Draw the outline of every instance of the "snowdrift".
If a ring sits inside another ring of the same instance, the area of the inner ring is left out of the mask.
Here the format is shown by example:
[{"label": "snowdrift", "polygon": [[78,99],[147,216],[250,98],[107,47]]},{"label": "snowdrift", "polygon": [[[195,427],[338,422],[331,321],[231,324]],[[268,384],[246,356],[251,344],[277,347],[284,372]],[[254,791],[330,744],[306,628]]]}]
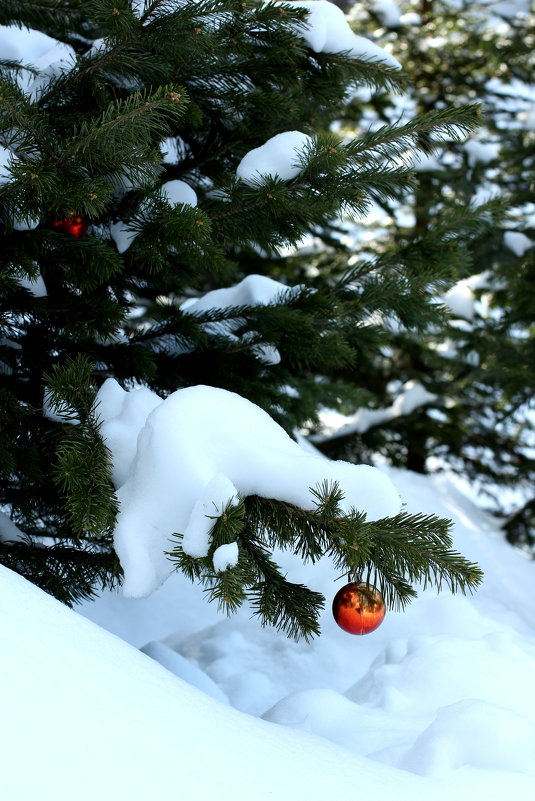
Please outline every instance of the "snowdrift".
[{"label": "snowdrift", "polygon": [[[455,517],[457,546],[486,570],[485,584],[477,596],[467,598],[424,592],[405,614],[389,613],[383,625],[368,637],[352,637],[339,630],[325,612],[322,636],[310,644],[295,643],[250,619],[247,609],[231,619],[221,618],[202,598],[201,590],[176,575],[147,600],[129,600],[110,592],[80,610],[122,636],[115,636],[4,568],[0,570],[1,637],[0,684],[0,766],[4,801],[93,801],[98,798],[126,801],[217,798],[223,801],[332,801],[344,797],[372,797],[380,801],[446,801],[479,798],[493,801],[514,795],[519,801],[535,798],[535,699],[532,688],[535,665],[535,603],[532,593],[535,566],[503,542],[494,521],[475,508],[447,479],[419,477],[400,471],[387,471],[408,506]],[[287,569],[331,596],[336,588],[331,566],[325,561],[311,568],[288,559]]]},{"label": "snowdrift", "polygon": [[[357,787],[384,798],[399,779],[397,772],[362,758],[349,758],[346,752],[317,737],[270,724],[229,708],[173,675],[149,657],[65,607],[11,571],[0,568],[2,662],[1,666],[1,719],[0,756],[3,800],[8,801],[93,801],[97,798],[138,801],[149,799],[255,799],[326,799],[340,797]],[[406,793],[414,799],[423,791],[423,780],[409,774],[404,779]]]}]

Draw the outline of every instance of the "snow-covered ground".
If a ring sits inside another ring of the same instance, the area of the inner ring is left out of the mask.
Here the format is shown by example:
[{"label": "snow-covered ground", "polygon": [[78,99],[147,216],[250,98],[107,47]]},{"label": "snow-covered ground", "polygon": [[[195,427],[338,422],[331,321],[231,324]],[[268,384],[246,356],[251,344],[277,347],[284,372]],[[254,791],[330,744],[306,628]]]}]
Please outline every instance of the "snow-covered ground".
[{"label": "snow-covered ground", "polygon": [[[478,560],[486,574],[482,590],[468,598],[426,591],[403,613],[388,613],[381,628],[362,638],[343,633],[325,610],[321,637],[309,644],[290,641],[273,630],[261,628],[246,609],[229,620],[204,601],[201,590],[176,574],[146,600],[131,600],[111,592],[73,612],[5,568],[1,570],[0,746],[1,796],[6,801],[139,801],[147,799],[232,799],[252,801],[333,801],[342,797],[430,801],[515,798],[520,801],[535,799],[535,598],[532,590],[535,565],[503,542],[495,522],[473,506],[446,476],[429,478],[401,471],[387,470],[408,508],[455,518],[455,546],[469,558]],[[285,556],[285,568],[331,598],[341,585],[328,562],[306,567]]]}]

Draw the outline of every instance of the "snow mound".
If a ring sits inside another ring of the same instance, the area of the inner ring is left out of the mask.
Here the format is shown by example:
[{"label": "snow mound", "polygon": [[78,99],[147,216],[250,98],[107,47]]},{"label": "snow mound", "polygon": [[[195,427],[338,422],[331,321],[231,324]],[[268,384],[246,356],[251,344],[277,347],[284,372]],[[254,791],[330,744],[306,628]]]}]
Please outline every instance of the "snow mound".
[{"label": "snow mound", "polygon": [[480,769],[519,772],[533,768],[535,749],[535,726],[524,716],[476,699],[467,699],[439,710],[436,718],[431,725],[424,730],[401,761],[404,768],[423,775],[442,775],[449,770],[469,765]]},{"label": "snow mound", "polygon": [[[464,699],[478,699],[483,702],[502,705],[518,715],[528,715],[535,721],[535,699],[526,699],[524,689],[533,666],[529,643],[509,636],[496,625],[487,635],[471,641],[453,636],[436,637],[423,635],[408,638],[406,643],[399,643],[394,656],[387,646],[376,658],[366,673],[345,695],[353,701],[390,711],[405,713],[418,711],[428,715]],[[431,698],[433,707],[426,709],[426,704]]]},{"label": "snow mound", "polygon": [[[85,619],[4,567],[0,567],[0,636],[3,646],[0,674],[2,797],[11,801],[93,801],[97,798],[170,801],[176,797],[236,801],[279,799],[316,801],[347,796],[355,788],[387,798],[396,787],[398,799],[409,801],[419,796],[422,778],[378,765],[364,758],[347,759],[346,753],[331,743],[241,714],[190,685],[139,651]],[[447,795],[438,788],[434,801],[446,801]],[[322,770],[310,771],[311,761]]]},{"label": "snow mound", "polygon": [[299,131],[286,131],[272,137],[260,147],[252,149],[243,157],[238,166],[236,172],[238,178],[248,185],[253,186],[266,175],[283,180],[290,180],[298,175],[303,168],[298,156],[313,141],[311,137]]},{"label": "snow mound", "polygon": [[[254,494],[286,501],[302,508],[313,508],[315,502],[309,490],[326,480],[338,483],[345,494],[341,510],[359,509],[371,520],[398,514],[401,499],[389,479],[379,471],[366,465],[355,466],[345,462],[329,462],[303,451],[268,414],[247,400],[225,390],[202,386],[179,390],[154,407],[140,431],[139,426],[144,412],[157,400],[153,394],[134,393],[127,399],[114,379],[108,379],[97,396],[104,440],[111,451],[118,482],[128,475],[117,491],[120,507],[114,537],[115,547],[125,574],[123,590],[127,596],[143,597],[155,590],[174,570],[166,555],[175,531],[183,535],[182,546],[186,553],[200,558],[208,552],[212,517],[221,514],[226,504],[237,498]],[[132,461],[132,444],[127,444],[129,430],[132,443],[137,438],[136,452]]]},{"label": "snow mound", "polygon": [[[348,765],[375,765],[384,784],[370,788],[365,774],[358,782],[359,793],[401,801],[480,798],[495,801],[511,796],[526,801],[532,798],[535,778],[535,750],[533,743],[535,700],[531,689],[535,661],[533,564],[504,542],[497,520],[476,507],[456,486],[457,479],[445,475],[423,476],[382,466],[403,498],[408,511],[450,517],[454,522],[454,547],[479,563],[485,572],[484,584],[474,596],[439,594],[429,588],[402,613],[388,612],[381,627],[368,638],[351,638],[337,627],[327,607],[320,616],[322,635],[309,643],[290,641],[272,628],[261,628],[246,605],[229,620],[203,601],[201,589],[176,574],[158,591],[145,600],[130,600],[111,592],[84,608],[84,613],[139,645],[161,638],[166,649],[154,657],[163,661],[171,649],[194,669],[189,681],[199,687],[203,676],[218,687],[234,708],[261,717],[302,738],[321,737],[345,751]],[[309,565],[287,552],[275,552],[274,557],[291,580],[304,583],[332,599],[339,576],[328,558]],[[320,779],[331,766],[309,762],[309,774]],[[279,798],[314,799],[306,782],[301,795],[283,791]],[[322,800],[340,797],[331,787]],[[236,745],[226,738],[233,754]],[[407,786],[407,777],[419,781]],[[278,762],[269,767],[279,771]]]},{"label": "snow mound", "polygon": [[170,648],[162,642],[155,641],[151,641],[141,648],[140,650],[152,659],[156,661],[169,671],[189,684],[197,688],[218,701],[227,704],[229,703],[228,699],[216,683],[211,680],[209,676],[180,654]]}]

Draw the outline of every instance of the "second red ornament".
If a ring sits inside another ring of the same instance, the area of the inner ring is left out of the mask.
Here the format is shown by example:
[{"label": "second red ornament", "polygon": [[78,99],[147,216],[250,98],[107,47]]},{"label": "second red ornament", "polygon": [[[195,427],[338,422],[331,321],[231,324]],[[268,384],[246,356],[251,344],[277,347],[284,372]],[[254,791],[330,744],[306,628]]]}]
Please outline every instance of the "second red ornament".
[{"label": "second red ornament", "polygon": [[69,212],[66,217],[52,220],[52,225],[54,229],[68,234],[75,238],[79,238],[85,235],[88,229],[88,221],[81,215],[76,214],[73,212]]}]

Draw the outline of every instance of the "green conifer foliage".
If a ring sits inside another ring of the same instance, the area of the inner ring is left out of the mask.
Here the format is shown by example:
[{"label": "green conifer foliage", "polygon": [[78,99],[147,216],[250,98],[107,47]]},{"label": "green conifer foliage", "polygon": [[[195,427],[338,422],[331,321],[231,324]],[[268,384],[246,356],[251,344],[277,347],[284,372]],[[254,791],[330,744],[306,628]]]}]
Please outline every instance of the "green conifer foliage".
[{"label": "green conifer foliage", "polygon": [[[518,13],[500,3],[426,1],[418,4],[398,2],[402,15],[397,26],[380,30],[361,5],[353,7],[355,25],[372,27],[379,43],[389,42],[411,79],[402,101],[380,90],[365,105],[358,96],[346,111],[344,132],[350,135],[356,118],[363,129],[445,108],[481,103],[481,125],[468,143],[439,142],[432,159],[417,161],[414,190],[400,204],[378,200],[380,211],[363,236],[361,224],[349,246],[330,238],[335,254],[316,257],[320,276],[352,266],[354,286],[364,297],[371,282],[395,282],[396,275],[411,276],[410,285],[398,294],[398,308],[386,309],[388,319],[382,348],[362,354],[359,368],[345,379],[373,390],[367,400],[353,405],[391,411],[403,387],[416,381],[428,391],[427,402],[401,414],[377,415],[370,426],[341,432],[341,436],[323,438],[317,445],[332,457],[366,460],[379,450],[395,464],[424,472],[449,465],[494,498],[493,508],[499,509],[500,487],[513,486],[527,492],[534,475],[532,414],[534,369],[533,214],[533,110],[535,15],[527,12],[528,3],[518,3]],[[427,314],[411,312],[420,292],[420,306],[431,300]],[[385,306],[369,310],[384,315]]]},{"label": "green conifer foliage", "polygon": [[[361,85],[390,90],[400,88],[400,73],[392,67],[328,53],[312,53],[297,32],[307,13],[292,5],[229,0],[131,2],[127,0],[10,2],[0,5],[0,25],[28,26],[72,47],[70,63],[37,75],[32,91],[19,78],[33,72],[10,60],[0,63],[0,145],[12,153],[0,191],[1,247],[0,252],[2,401],[0,502],[3,515],[18,527],[21,536],[1,536],[0,560],[69,604],[90,595],[99,587],[121,583],[121,569],[112,547],[117,504],[110,477],[110,456],[100,437],[96,390],[111,375],[125,386],[147,385],[162,395],[200,382],[232,390],[262,406],[290,432],[315,416],[319,402],[328,403],[345,392],[343,375],[356,362],[361,339],[381,339],[380,327],[360,327],[365,301],[347,291],[347,282],[304,287],[267,306],[216,308],[194,315],[181,308],[184,300],[236,282],[252,273],[283,277],[281,251],[329,224],[341,211],[362,216],[374,200],[399,198],[410,183],[410,171],[398,159],[409,147],[435,139],[463,136],[477,125],[478,108],[442,109],[346,142],[328,129],[342,114],[349,90]],[[336,488],[322,488],[316,510],[299,510],[269,499],[249,498],[213,524],[213,548],[239,533],[241,556],[237,567],[215,577],[208,561],[188,559],[180,550],[180,532],[172,556],[186,574],[210,583],[212,596],[232,610],[250,595],[260,618],[296,636],[316,633],[321,596],[285,581],[269,553],[275,544],[293,549],[309,560],[328,552],[342,568],[375,574],[390,604],[403,603],[414,593],[412,583],[426,580],[466,591],[480,582],[480,570],[452,551],[447,521],[402,515],[392,523],[368,524],[358,513],[343,519],[337,513]],[[266,175],[251,185],[237,179],[236,168],[244,154],[287,129],[312,135],[298,175],[289,181]],[[181,180],[196,193],[198,204],[171,202],[162,187],[171,180]],[[382,280],[368,286],[377,306],[398,287]],[[73,236],[64,222],[78,217],[89,226],[85,235]],[[261,347],[278,348],[281,363],[266,364]],[[416,269],[403,281],[418,281]],[[47,293],[35,291],[41,278]]]}]

